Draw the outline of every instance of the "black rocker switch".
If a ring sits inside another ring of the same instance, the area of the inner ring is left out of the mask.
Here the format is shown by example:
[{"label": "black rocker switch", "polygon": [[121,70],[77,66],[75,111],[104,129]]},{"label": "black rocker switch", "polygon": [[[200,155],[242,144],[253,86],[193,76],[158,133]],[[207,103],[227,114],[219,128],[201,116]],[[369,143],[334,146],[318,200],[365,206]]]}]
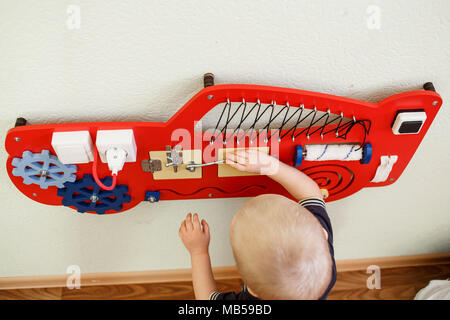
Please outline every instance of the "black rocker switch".
[{"label": "black rocker switch", "polygon": [[422,110],[400,110],[397,114],[392,126],[393,133],[397,135],[410,134],[415,134],[419,133],[426,119],[426,113]]}]

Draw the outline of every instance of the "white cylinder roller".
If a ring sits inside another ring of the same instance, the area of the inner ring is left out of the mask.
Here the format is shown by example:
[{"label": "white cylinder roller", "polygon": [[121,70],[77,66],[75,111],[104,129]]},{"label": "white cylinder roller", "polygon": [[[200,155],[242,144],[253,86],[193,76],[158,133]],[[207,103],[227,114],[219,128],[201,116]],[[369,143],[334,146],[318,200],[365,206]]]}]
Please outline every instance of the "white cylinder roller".
[{"label": "white cylinder roller", "polygon": [[360,145],[356,144],[311,144],[305,146],[305,152],[304,159],[308,161],[324,161],[331,160],[350,161],[361,160],[363,156],[363,149]]}]

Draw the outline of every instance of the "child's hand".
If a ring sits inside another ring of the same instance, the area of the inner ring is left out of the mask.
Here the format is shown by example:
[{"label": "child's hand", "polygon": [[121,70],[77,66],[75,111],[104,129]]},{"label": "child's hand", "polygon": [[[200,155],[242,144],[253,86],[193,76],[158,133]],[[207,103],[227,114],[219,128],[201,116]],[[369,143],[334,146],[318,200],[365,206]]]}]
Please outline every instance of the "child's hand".
[{"label": "child's hand", "polygon": [[208,253],[208,248],[210,240],[210,234],[209,227],[206,221],[203,218],[200,224],[197,212],[193,216],[190,212],[186,218],[181,224],[179,232],[180,237],[183,243],[191,255],[206,253]]},{"label": "child's hand", "polygon": [[246,150],[237,150],[233,152],[226,153],[226,163],[236,169],[243,171],[267,175],[274,175],[278,170],[279,164],[279,160],[263,152],[259,151],[255,149],[248,149]]}]

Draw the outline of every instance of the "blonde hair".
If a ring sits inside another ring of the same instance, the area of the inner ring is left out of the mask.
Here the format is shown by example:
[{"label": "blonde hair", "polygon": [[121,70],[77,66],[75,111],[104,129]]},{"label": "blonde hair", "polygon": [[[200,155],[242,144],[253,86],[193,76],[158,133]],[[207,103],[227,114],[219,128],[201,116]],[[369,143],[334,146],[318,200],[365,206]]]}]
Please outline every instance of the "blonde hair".
[{"label": "blonde hair", "polygon": [[323,229],[319,222],[311,213],[296,202],[280,195],[266,194],[251,199],[242,206],[233,219],[231,227],[231,243],[239,274],[250,289],[261,299],[319,299],[327,288],[331,278],[331,270],[332,264],[327,240]]}]

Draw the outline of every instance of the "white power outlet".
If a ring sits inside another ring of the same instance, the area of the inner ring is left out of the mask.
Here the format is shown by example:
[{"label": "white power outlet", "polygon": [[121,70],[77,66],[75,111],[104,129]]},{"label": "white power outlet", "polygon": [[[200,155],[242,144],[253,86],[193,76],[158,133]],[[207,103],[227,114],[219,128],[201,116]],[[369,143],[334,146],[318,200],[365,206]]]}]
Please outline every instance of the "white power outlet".
[{"label": "white power outlet", "polygon": [[106,151],[111,148],[120,148],[126,151],[127,155],[126,158],[126,162],[135,162],[137,155],[137,148],[134,136],[134,133],[132,129],[126,129],[122,130],[101,130],[97,131],[96,146],[100,156],[101,161],[105,163],[107,162],[106,155]]}]

